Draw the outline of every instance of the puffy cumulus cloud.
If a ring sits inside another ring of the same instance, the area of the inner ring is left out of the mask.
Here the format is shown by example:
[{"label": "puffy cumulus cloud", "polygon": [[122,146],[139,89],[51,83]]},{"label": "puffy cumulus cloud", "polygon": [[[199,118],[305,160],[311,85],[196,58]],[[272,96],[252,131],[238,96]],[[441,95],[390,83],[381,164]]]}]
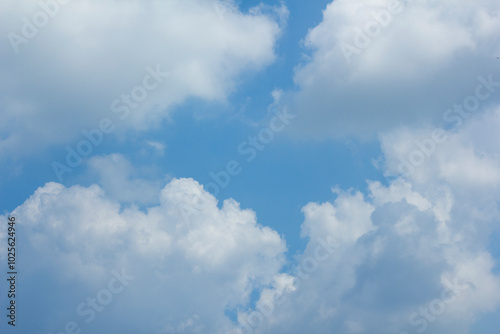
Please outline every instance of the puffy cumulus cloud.
[{"label": "puffy cumulus cloud", "polygon": [[[436,129],[398,129],[381,137],[384,164],[382,166],[388,176],[387,183],[369,181],[366,197],[359,192],[334,189],[337,197],[333,202],[307,204],[303,209],[305,217],[301,235],[309,240],[304,251],[296,257],[295,269],[290,275],[276,277],[275,286],[264,290],[255,308],[239,313],[241,333],[332,333],[393,333],[400,334],[429,333],[470,333],[470,327],[484,315],[491,312],[498,314],[500,305],[500,276],[498,272],[499,262],[491,236],[499,231],[498,218],[500,214],[498,204],[500,199],[498,173],[500,169],[500,149],[497,138],[500,114],[497,110],[468,119],[460,128],[438,131],[436,136]],[[407,159],[411,151],[426,148],[425,161],[414,167],[413,173],[402,174],[397,170],[402,158]],[[429,143],[433,136],[439,139],[434,148]]]},{"label": "puffy cumulus cloud", "polygon": [[500,157],[497,143],[500,138],[497,130],[500,125],[500,108],[496,107],[483,114],[475,115],[461,121],[460,126],[445,131],[438,128],[428,128],[413,129],[408,127],[393,130],[380,136],[381,146],[385,156],[384,169],[387,176],[402,174],[409,178],[419,187],[426,187],[430,184],[451,184],[465,196],[471,195],[473,196],[488,191],[491,196],[495,197],[499,195],[500,169]]},{"label": "puffy cumulus cloud", "polygon": [[275,58],[274,47],[286,17],[286,8],[256,8],[247,13],[242,12],[228,1],[206,0],[93,1],[32,0],[21,2],[7,0],[2,3],[0,30],[5,37],[1,40],[0,56],[3,60],[0,66],[0,100],[2,104],[0,153],[31,152],[37,148],[74,139],[83,129],[98,128],[100,119],[107,117],[124,128],[144,129],[169,115],[172,108],[190,97],[212,100],[224,100],[241,79],[241,75],[250,70],[258,70],[270,64]]},{"label": "puffy cumulus cloud", "polygon": [[[300,115],[302,121],[293,125],[296,135],[316,138],[354,136],[365,139],[372,138],[380,131],[384,131],[404,124],[409,125],[424,120],[442,122],[443,113],[455,103],[461,103],[466,96],[473,95],[478,82],[476,77],[492,75],[497,83],[500,78],[497,57],[499,53],[500,3],[489,0],[483,0],[474,2],[464,1],[337,0],[329,4],[323,13],[323,21],[309,32],[303,44],[312,52],[311,57],[297,68],[294,79],[298,91],[288,92],[286,102],[295,113]],[[483,104],[500,99],[498,95]]]},{"label": "puffy cumulus cloud", "polygon": [[359,192],[352,196],[348,196],[345,194],[340,194],[333,205],[327,202],[323,204],[311,203],[307,204],[302,210],[305,216],[305,221],[302,227],[301,236],[315,239],[325,235],[331,236],[332,242],[340,244],[355,242],[355,241],[373,228],[370,216],[373,210],[372,206],[364,202],[363,195]]},{"label": "puffy cumulus cloud", "polygon": [[[235,200],[226,200],[219,209],[217,200],[192,179],[172,179],[160,192],[158,205],[140,211],[135,205],[124,205],[107,195],[97,184],[89,187],[74,186],[69,188],[57,183],[49,183],[39,189],[11,214],[17,218],[20,250],[24,255],[19,261],[19,271],[23,273],[23,290],[18,303],[24,305],[26,314],[32,314],[30,321],[19,324],[25,332],[36,333],[61,332],[69,321],[75,321],[85,332],[104,333],[117,330],[124,333],[134,333],[145,331],[152,333],[226,333],[234,326],[225,313],[247,304],[253,291],[270,284],[284,262],[285,243],[275,231],[258,225],[254,211],[241,209]],[[113,295],[113,302],[109,304],[103,289],[116,290],[120,284],[109,281],[116,277],[132,277],[122,292]],[[193,199],[202,197],[203,205],[197,206],[197,215],[184,215],[183,208],[193,205]],[[98,302],[92,319],[86,299],[97,297]],[[6,232],[2,231],[0,239],[4,242]],[[5,261],[7,255],[2,251],[0,258]],[[78,312],[79,303],[85,304]]]}]

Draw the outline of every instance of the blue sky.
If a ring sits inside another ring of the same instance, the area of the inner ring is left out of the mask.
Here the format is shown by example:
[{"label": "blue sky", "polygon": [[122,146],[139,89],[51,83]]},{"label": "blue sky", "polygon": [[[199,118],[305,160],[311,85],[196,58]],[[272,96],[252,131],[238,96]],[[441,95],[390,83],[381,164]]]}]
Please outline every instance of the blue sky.
[{"label": "blue sky", "polygon": [[[54,0],[18,2],[5,0],[0,20],[1,41],[0,130],[0,200],[5,226],[0,230],[0,260],[7,262],[7,218],[14,215],[18,223],[18,259],[20,276],[17,329],[2,321],[2,332],[44,333],[75,332],[105,333],[113,330],[128,333],[411,333],[496,333],[500,303],[499,244],[500,157],[498,127],[500,123],[499,4],[486,0],[474,3],[438,1],[425,2],[377,0],[363,1],[235,1],[197,0],[68,2]],[[90,148],[92,152],[70,167],[66,155]],[[99,304],[93,310],[88,300],[94,296]],[[214,174],[221,176],[216,193]],[[55,166],[70,171],[58,175]],[[3,292],[0,305],[9,303]]]}]

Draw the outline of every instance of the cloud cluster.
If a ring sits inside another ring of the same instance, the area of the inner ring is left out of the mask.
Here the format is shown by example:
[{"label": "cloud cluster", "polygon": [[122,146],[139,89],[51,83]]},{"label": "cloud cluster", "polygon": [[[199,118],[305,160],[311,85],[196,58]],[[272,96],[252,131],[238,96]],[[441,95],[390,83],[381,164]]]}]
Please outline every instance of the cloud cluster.
[{"label": "cloud cluster", "polygon": [[[298,120],[290,125],[299,134],[318,137],[379,136],[382,157],[375,163],[387,182],[367,181],[367,191],[333,189],[335,201],[304,203],[301,236],[308,241],[302,252],[287,258],[286,240],[270,227],[259,225],[256,213],[232,199],[219,202],[194,179],[142,179],[126,157],[118,154],[94,157],[86,161],[98,184],[68,187],[51,181],[38,189],[11,213],[18,223],[19,267],[23,284],[18,302],[31,321],[19,321],[22,333],[60,333],[71,323],[90,333],[286,333],[468,333],[470,326],[488,312],[499,312],[500,292],[499,260],[492,255],[491,235],[499,232],[500,172],[500,117],[498,83],[500,75],[489,60],[499,52],[499,1],[443,1],[336,0],[325,9],[322,23],[310,31],[304,43],[313,50],[312,58],[294,73],[298,91],[279,94],[279,99]],[[86,128],[95,127],[104,116],[123,123],[123,128],[145,129],[168,116],[174,106],[191,97],[222,101],[246,70],[263,68],[274,60],[274,46],[288,14],[284,6],[274,11],[263,5],[242,14],[231,2],[198,0],[146,1],[8,1],[0,14],[1,32],[25,34],[31,21],[40,23],[45,6],[60,5],[53,15],[15,52],[7,37],[0,51],[0,92],[3,111],[0,117],[0,156],[14,150],[25,153],[73,138]],[[113,302],[95,310],[92,322],[81,316],[78,305],[91,305],[94,297],[101,301],[112,292]],[[443,127],[413,125],[418,120],[446,120],[446,114],[456,121]],[[6,232],[0,229],[0,261],[6,262]],[[118,294],[114,282],[125,273],[133,277]],[[476,100],[480,103],[473,113],[452,106]],[[166,148],[164,143],[146,142],[160,156]],[[154,69],[169,73],[153,84]],[[148,96],[143,101],[133,98],[146,89]],[[495,84],[488,86],[484,78],[494,78]]]},{"label": "cloud cluster", "polygon": [[[309,241],[303,252],[290,259],[294,271],[284,271],[286,248],[284,239],[270,228],[258,225],[254,211],[241,209],[236,201],[229,199],[221,204],[192,179],[172,179],[158,194],[157,204],[141,209],[133,203],[140,201],[114,185],[66,188],[58,183],[49,183],[39,189],[12,213],[19,223],[24,256],[22,265],[24,294],[19,303],[34,308],[25,312],[36,314],[28,329],[57,330],[70,320],[95,333],[103,333],[112,328],[128,333],[140,330],[155,333],[301,333],[305,331],[351,333],[468,333],[468,328],[483,314],[497,310],[500,303],[500,280],[497,260],[490,252],[490,235],[498,230],[500,150],[489,138],[496,138],[500,115],[498,111],[471,118],[462,128],[444,131],[447,139],[411,174],[397,176],[399,159],[418,147],[415,142],[432,135],[434,129],[395,130],[380,138],[384,161],[381,167],[389,177],[386,184],[369,180],[366,195],[358,191],[333,189],[337,199],[331,202],[305,204],[303,208],[304,219],[301,235]],[[89,324],[74,310],[80,303],[105,288],[119,267],[136,277],[116,299]],[[124,165],[120,178],[128,187],[141,188],[127,171],[127,160],[118,155],[92,159],[92,168],[105,174],[108,169]],[[59,301],[45,308],[46,299]],[[57,319],[61,324],[46,320]],[[40,284],[48,288],[40,291]]]}]

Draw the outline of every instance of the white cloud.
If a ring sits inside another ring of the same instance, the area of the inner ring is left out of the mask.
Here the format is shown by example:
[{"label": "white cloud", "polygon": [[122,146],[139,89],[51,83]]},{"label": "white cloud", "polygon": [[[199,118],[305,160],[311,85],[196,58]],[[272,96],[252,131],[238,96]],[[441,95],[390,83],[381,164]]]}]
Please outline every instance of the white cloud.
[{"label": "white cloud", "polygon": [[359,238],[374,228],[371,223],[370,216],[373,211],[372,206],[364,202],[363,195],[359,192],[353,195],[340,194],[333,205],[327,202],[320,205],[313,203],[307,204],[302,210],[305,216],[305,221],[302,226],[301,235],[308,238],[315,239],[326,235],[331,237],[331,243],[338,244],[355,243]]},{"label": "white cloud", "polygon": [[[39,189],[11,214],[17,219],[20,232],[24,237],[23,252],[30,255],[23,258],[23,288],[26,295],[43,285],[30,304],[34,309],[25,312],[32,315],[27,331],[42,330],[46,332],[61,329],[67,321],[76,320],[79,325],[94,333],[104,333],[113,328],[123,331],[147,331],[151,333],[195,332],[195,328],[203,328],[203,332],[223,333],[225,328],[231,328],[231,321],[225,317],[225,310],[246,305],[253,290],[270,283],[284,262],[285,243],[275,231],[257,224],[255,213],[249,210],[242,210],[234,200],[226,200],[219,210],[215,198],[205,192],[197,182],[189,179],[172,179],[161,192],[159,204],[142,211],[133,206],[125,206],[107,196],[99,186],[84,187],[76,186],[68,188],[56,183],[49,183]],[[110,313],[99,314],[94,322],[87,325],[75,312],[76,306],[89,295],[95,295],[111,272],[122,267],[136,278],[119,297],[121,301],[108,306]],[[189,222],[185,221],[180,208],[184,205],[192,205],[192,198],[201,194],[207,197],[205,204]],[[52,281],[59,282],[62,290],[51,290]],[[46,300],[52,300],[56,296],[58,303],[46,304]],[[0,232],[2,243],[5,235]],[[3,251],[0,258],[6,260]]]},{"label": "white cloud", "polygon": [[[492,75],[497,83],[500,77],[497,60],[500,37],[497,30],[500,7],[498,2],[483,0],[474,2],[464,1],[452,1],[336,0],[328,5],[323,14],[323,21],[309,32],[303,44],[312,52],[311,58],[298,67],[294,78],[298,91],[288,93],[287,99],[292,111],[300,115],[301,122],[294,124],[295,135],[317,138],[336,138],[353,135],[365,139],[372,138],[378,133],[404,124],[409,125],[423,120],[442,122],[443,113],[455,103],[461,103],[464,98],[474,93],[477,77]],[[498,101],[500,95],[496,94],[481,107],[494,100]]]},{"label": "white cloud", "polygon": [[[190,97],[212,100],[223,100],[233,91],[244,73],[249,70],[258,70],[270,64],[275,58],[274,49],[281,27],[272,14],[263,14],[257,10],[247,14],[236,10],[225,11],[222,18],[214,5],[217,0],[167,1],[148,0],[106,1],[87,0],[70,2],[61,6],[49,20],[28,43],[19,45],[19,54],[13,51],[8,38],[2,38],[0,74],[2,79],[0,83],[3,111],[0,117],[2,136],[0,144],[0,153],[31,153],[34,149],[75,139],[86,129],[96,128],[100,119],[107,116],[122,128],[146,129],[168,116],[174,107]],[[23,16],[30,20],[42,11],[38,1],[4,1],[0,19],[0,29],[3,35],[10,33],[22,34]],[[146,80],[146,87],[156,86],[137,107],[132,100],[129,115],[124,121],[120,119],[127,104],[121,100],[122,94],[131,95],[133,88],[143,85],[148,66],[169,73],[158,85],[151,79]],[[111,103],[118,99],[114,107],[123,110],[116,114],[111,111]]]},{"label": "white cloud", "polygon": [[[497,175],[488,170],[500,170],[500,149],[490,141],[497,136],[499,113],[495,112],[472,119],[461,128],[446,131],[447,139],[412,175],[392,177],[385,186],[379,182],[368,182],[368,197],[364,197],[359,193],[334,190],[338,198],[332,203],[309,203],[304,208],[305,220],[302,226],[302,236],[309,239],[304,252],[297,257],[293,288],[282,296],[271,298],[273,289],[262,294],[262,300],[279,301],[268,315],[257,307],[255,311],[263,314],[262,321],[257,324],[253,309],[239,316],[242,327],[252,327],[256,333],[299,333],[303,332],[326,333],[334,331],[340,333],[469,333],[470,326],[488,312],[498,312],[500,305],[500,277],[498,273],[498,259],[489,253],[491,232],[498,231],[499,197]],[[387,174],[397,174],[397,157],[403,152],[408,153],[415,141],[432,136],[433,130],[405,128],[405,131],[396,130],[382,137],[382,149]],[[453,161],[465,167],[457,174],[448,167]],[[331,249],[324,248],[321,240],[326,241]],[[474,172],[481,173],[474,182]],[[467,164],[477,166],[469,169]]]},{"label": "white cloud", "polygon": [[443,133],[442,140],[437,142],[432,138],[436,130],[431,128],[415,129],[410,128],[396,129],[380,136],[382,148],[385,155],[385,169],[387,175],[396,175],[404,172],[416,185],[424,187],[431,183],[437,184],[444,181],[458,188],[466,189],[474,194],[488,192],[495,196],[498,194],[498,183],[500,179],[500,158],[497,143],[500,138],[497,130],[500,125],[500,109],[497,108],[463,121],[461,126]]},{"label": "white cloud", "polygon": [[149,141],[150,140],[146,141],[146,143],[148,146],[155,150],[156,154],[160,156],[164,155],[166,148],[166,144],[165,144],[161,142],[153,141]]}]

